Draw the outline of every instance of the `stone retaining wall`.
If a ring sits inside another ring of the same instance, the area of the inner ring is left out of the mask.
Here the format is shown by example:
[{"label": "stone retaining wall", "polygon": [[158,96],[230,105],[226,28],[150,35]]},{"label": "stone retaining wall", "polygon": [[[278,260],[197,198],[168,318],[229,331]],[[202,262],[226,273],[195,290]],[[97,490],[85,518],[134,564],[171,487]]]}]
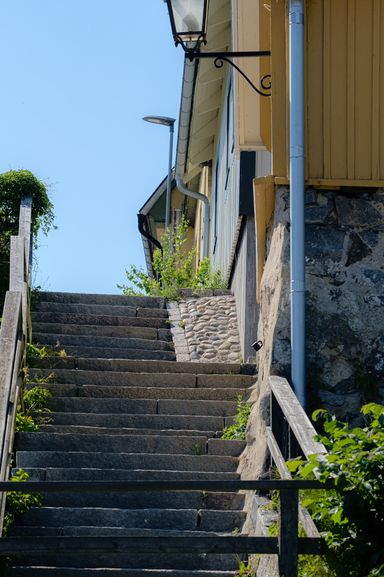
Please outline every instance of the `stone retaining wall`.
[{"label": "stone retaining wall", "polygon": [[184,299],[179,302],[172,302],[167,304],[176,354],[177,361],[212,362],[230,362],[237,363],[242,361],[235,300],[230,291],[204,291],[203,296],[190,293],[184,291]]}]

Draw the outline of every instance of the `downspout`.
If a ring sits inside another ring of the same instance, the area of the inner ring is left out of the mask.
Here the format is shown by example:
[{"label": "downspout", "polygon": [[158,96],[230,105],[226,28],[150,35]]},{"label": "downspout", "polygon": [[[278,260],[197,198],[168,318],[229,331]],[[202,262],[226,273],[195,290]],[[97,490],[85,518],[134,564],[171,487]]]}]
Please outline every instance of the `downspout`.
[{"label": "downspout", "polygon": [[183,83],[179,121],[177,151],[175,177],[176,175],[176,184],[179,191],[186,195],[199,200],[204,203],[204,212],[202,252],[204,257],[208,256],[208,237],[210,213],[210,206],[208,197],[196,191],[189,189],[183,180],[184,170],[187,155],[189,138],[189,132],[192,110],[196,66],[199,66],[197,61],[192,62],[187,58],[185,58],[184,68]]},{"label": "downspout", "polygon": [[289,62],[290,74],[290,218],[291,222],[290,235],[291,297],[291,379],[296,394],[302,406],[305,407],[305,238],[304,215],[304,74],[304,0],[290,0],[290,16],[289,20],[290,40]]}]

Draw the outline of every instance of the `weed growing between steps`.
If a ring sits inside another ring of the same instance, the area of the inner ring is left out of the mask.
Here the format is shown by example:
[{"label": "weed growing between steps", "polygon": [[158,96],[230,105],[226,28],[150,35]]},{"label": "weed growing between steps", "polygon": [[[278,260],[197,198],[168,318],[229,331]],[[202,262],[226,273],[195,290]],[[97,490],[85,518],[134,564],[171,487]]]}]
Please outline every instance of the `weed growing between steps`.
[{"label": "weed growing between steps", "polygon": [[116,285],[124,292],[122,293],[129,296],[136,295],[160,296],[170,300],[179,300],[179,289],[190,288],[195,290],[206,289],[227,289],[227,284],[220,271],[211,271],[209,257],[202,259],[196,269],[195,264],[197,257],[197,252],[195,248],[187,252],[185,247],[188,221],[184,219],[173,231],[167,229],[162,237],[163,253],[158,249],[154,250],[153,261],[153,268],[156,275],[156,279],[150,276],[141,269],[133,265],[125,272],[129,285],[122,284]]},{"label": "weed growing between steps", "polygon": [[52,395],[50,391],[40,385],[23,392],[21,396],[16,417],[16,432],[35,432],[39,431],[39,425],[46,424],[51,421],[50,414],[51,411],[47,408],[47,401]]},{"label": "weed growing between steps", "polygon": [[[24,493],[16,491],[11,491],[7,493],[5,513],[4,515],[3,536],[7,536],[10,528],[14,522],[16,518],[24,514],[32,507],[40,507],[42,503],[42,498],[40,494],[36,493]],[[29,477],[27,472],[20,468],[13,475],[10,480],[15,483],[19,482],[28,481]]]},{"label": "weed growing between steps", "polygon": [[27,367],[33,359],[43,359],[49,357],[67,357],[65,350],[63,349],[56,351],[49,347],[45,346],[40,347],[31,343],[27,343],[26,352],[26,359]]},{"label": "weed growing between steps", "polygon": [[241,396],[237,396],[237,411],[235,416],[233,424],[229,426],[224,428],[221,438],[227,440],[245,440],[246,429],[250,413],[251,413],[251,405],[243,400]]},{"label": "weed growing between steps", "polygon": [[239,567],[237,571],[236,572],[234,577],[256,577],[256,571],[253,565],[250,561],[244,562],[246,561],[239,560]]},{"label": "weed growing between steps", "polygon": [[[20,396],[16,418],[16,432],[35,432],[39,431],[39,426],[47,423],[51,421],[50,416],[50,411],[47,407],[47,401],[52,395],[50,391],[41,385],[54,382],[56,377],[53,372],[48,375],[39,376],[35,375],[31,380],[29,370],[27,367],[23,370],[24,376],[24,380],[22,392]],[[35,384],[37,385],[25,391],[25,385]]]}]

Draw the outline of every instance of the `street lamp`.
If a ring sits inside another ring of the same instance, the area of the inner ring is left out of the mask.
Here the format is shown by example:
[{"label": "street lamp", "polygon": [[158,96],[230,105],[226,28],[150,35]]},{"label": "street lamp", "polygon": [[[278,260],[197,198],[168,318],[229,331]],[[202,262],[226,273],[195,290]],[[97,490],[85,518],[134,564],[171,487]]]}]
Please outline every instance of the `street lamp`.
[{"label": "street lamp", "polygon": [[271,75],[267,74],[260,81],[260,85],[261,89],[257,87],[243,71],[232,61],[232,58],[255,57],[264,57],[272,55],[270,51],[215,52],[200,52],[201,45],[207,43],[206,35],[209,0],[164,0],[167,4],[173,37],[176,45],[180,44],[185,52],[185,56],[191,61],[198,59],[214,59],[214,64],[216,68],[222,68],[225,61],[238,71],[253,89],[261,96],[270,96],[271,84]]},{"label": "street lamp", "polygon": [[191,43],[194,43],[192,50],[199,50],[201,44],[206,42],[206,31],[208,4],[208,0],[165,0],[167,4],[170,18],[172,31],[176,46],[180,43],[185,50],[191,50]]},{"label": "street lamp", "polygon": [[168,126],[170,130],[169,153],[168,171],[167,178],[166,204],[165,223],[165,230],[167,230],[169,226],[170,222],[170,215],[171,193],[172,169],[173,143],[174,125],[175,119],[169,117],[157,116],[146,116],[142,119],[151,123],[163,125]]}]

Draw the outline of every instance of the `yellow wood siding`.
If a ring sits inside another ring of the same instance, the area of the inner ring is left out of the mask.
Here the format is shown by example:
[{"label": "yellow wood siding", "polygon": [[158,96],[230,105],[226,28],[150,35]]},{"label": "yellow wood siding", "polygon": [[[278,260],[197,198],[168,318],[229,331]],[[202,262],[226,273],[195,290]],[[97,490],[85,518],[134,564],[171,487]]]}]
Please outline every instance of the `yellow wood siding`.
[{"label": "yellow wood siding", "polygon": [[[348,181],[349,185],[384,184],[384,0],[307,0],[305,17],[306,131],[306,178],[322,181]],[[288,177],[288,147],[283,135],[289,133],[287,82],[288,27],[287,2],[271,0],[271,32],[273,88],[272,99],[272,128],[273,174],[279,177]]]},{"label": "yellow wood siding", "polygon": [[[234,77],[236,88],[236,94],[237,150],[271,150],[270,97],[259,96],[239,74],[235,73]],[[234,49],[240,51],[270,50],[270,14],[265,0],[234,0]],[[235,62],[247,75],[255,85],[259,88],[261,78],[270,73],[271,69],[270,57],[261,58],[238,58]]]}]

